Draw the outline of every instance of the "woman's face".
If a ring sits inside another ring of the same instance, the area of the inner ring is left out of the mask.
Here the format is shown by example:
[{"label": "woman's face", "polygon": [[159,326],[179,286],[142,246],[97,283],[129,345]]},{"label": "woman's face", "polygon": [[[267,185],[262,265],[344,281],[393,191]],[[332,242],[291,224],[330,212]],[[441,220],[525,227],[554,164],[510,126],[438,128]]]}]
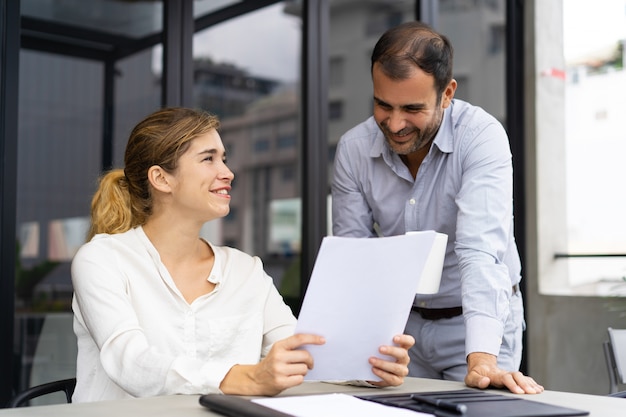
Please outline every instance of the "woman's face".
[{"label": "woman's face", "polygon": [[192,140],[190,146],[180,158],[175,172],[169,175],[172,195],[172,206],[183,216],[204,222],[226,216],[229,212],[230,195],[231,185],[234,175],[226,165],[225,150],[220,137],[216,129]]}]

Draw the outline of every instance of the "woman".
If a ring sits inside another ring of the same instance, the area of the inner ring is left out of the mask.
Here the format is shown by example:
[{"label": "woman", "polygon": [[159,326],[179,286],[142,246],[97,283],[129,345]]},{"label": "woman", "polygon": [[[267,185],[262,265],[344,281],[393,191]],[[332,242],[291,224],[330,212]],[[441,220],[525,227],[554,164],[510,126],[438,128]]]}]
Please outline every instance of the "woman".
[{"label": "woman", "polygon": [[[226,165],[225,151],[217,130],[219,123],[215,116],[193,109],[169,108],[155,112],[137,125],[130,135],[125,154],[125,168],[111,171],[104,176],[92,201],[90,239],[77,253],[72,264],[74,328],[78,341],[77,384],[72,401],[79,402],[175,394],[200,394],[212,392],[246,395],[273,395],[302,382],[307,370],[313,368],[313,359],[307,351],[299,348],[307,344],[324,344],[323,336],[294,333],[295,319],[264,270],[260,260],[232,248],[216,246],[198,236],[203,223],[228,215],[233,174]],[[373,371],[379,377],[378,386],[400,385],[408,372],[408,349],[415,343],[411,336],[399,335],[394,338],[394,346],[384,346],[379,350],[396,361],[370,358]]]}]

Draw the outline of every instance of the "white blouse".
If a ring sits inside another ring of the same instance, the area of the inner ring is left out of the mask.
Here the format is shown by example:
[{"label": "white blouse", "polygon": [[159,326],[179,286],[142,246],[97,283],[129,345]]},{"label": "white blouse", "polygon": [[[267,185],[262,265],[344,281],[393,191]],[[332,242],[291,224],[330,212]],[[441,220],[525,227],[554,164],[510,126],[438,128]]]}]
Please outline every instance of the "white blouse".
[{"label": "white blouse", "polygon": [[274,342],[293,334],[296,320],[276,289],[271,278],[264,272],[261,260],[229,247],[211,246],[215,254],[215,262],[208,280],[216,285],[214,290],[189,304],[180,293],[156,250],[139,226],[125,233],[111,235],[99,234],[79,249],[72,263],[74,330],[78,338],[77,384],[73,397],[73,402],[81,402],[175,394],[200,394],[219,391],[220,382],[234,364],[256,364],[268,352]]}]

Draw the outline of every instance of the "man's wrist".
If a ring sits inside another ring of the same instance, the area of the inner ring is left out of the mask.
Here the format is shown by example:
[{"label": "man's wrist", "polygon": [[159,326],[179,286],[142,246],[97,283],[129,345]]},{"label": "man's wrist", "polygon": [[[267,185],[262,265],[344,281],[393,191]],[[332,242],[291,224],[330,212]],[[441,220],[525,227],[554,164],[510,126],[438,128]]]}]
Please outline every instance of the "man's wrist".
[{"label": "man's wrist", "polygon": [[483,364],[488,365],[497,366],[497,356],[489,353],[483,352],[473,352],[468,355],[466,359],[468,366],[470,369],[475,366]]}]

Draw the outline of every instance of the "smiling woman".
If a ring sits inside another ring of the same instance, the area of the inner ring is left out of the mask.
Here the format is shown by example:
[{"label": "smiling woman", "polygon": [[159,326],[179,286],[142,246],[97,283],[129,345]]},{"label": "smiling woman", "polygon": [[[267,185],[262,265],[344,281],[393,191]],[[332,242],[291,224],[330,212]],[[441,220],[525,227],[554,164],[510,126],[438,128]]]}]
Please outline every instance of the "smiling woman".
[{"label": "smiling woman", "polygon": [[[234,390],[230,381],[242,368],[254,375],[260,359],[271,351],[274,357],[262,363],[283,361],[286,355],[294,366],[305,372],[310,365],[310,356],[301,353],[291,354],[300,343],[291,340],[295,319],[281,298],[259,260],[231,248],[216,246],[198,236],[203,223],[228,214],[233,174],[226,165],[225,151],[217,130],[219,123],[215,116],[203,111],[181,108],[167,108],[151,114],[132,130],[126,149],[124,169],[112,170],[104,176],[92,201],[90,241],[79,249],[72,263],[72,279],[75,293],[73,304],[78,342],[77,384],[73,400],[79,402],[129,397],[226,391],[263,394],[274,393],[294,384],[266,380],[262,387],[250,381]],[[288,337],[289,346],[271,350],[272,343]],[[307,343],[320,343],[318,336],[304,336]]]}]

